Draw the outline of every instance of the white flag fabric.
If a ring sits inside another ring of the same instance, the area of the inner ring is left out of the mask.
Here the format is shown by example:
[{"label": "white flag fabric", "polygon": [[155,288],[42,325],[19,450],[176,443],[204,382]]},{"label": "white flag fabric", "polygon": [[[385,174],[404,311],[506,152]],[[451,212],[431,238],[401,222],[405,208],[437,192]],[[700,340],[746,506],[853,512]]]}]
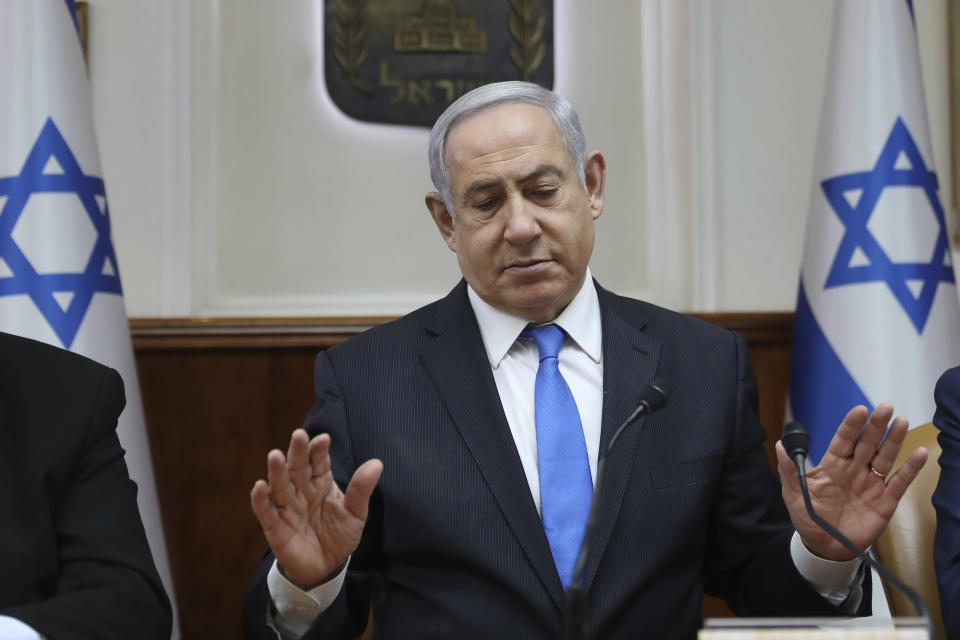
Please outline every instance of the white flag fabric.
[{"label": "white flag fabric", "polygon": [[[139,509],[161,579],[173,602],[173,592],[154,480],[137,377],[116,258],[112,243],[107,202],[93,127],[90,98],[72,0],[3,0],[0,4],[0,158],[0,330],[36,339],[77,352],[118,370],[124,380],[127,402],[117,429],[131,477],[137,484]],[[174,635],[179,636],[174,601]]]},{"label": "white flag fabric", "polygon": [[788,416],[806,425],[811,437],[810,457],[817,463],[847,411],[859,403],[871,409],[886,400],[915,427],[931,421],[934,411],[933,391],[937,378],[946,369],[960,363],[960,310],[927,121],[912,5],[908,0],[847,0],[836,3],[827,81],[821,119],[795,321],[789,387]]}]

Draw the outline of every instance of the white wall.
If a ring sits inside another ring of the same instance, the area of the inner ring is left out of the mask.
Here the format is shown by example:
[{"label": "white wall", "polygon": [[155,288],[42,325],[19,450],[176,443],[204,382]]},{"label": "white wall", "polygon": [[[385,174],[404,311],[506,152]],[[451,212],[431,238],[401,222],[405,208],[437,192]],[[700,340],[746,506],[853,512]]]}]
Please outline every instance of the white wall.
[{"label": "white wall", "polygon": [[[129,315],[317,315],[400,314],[447,291],[458,277],[454,256],[443,245],[422,204],[430,185],[425,162],[426,129],[357,123],[336,112],[322,86],[321,0],[90,0],[90,71],[96,122]],[[686,310],[789,310],[793,308],[833,3],[826,0],[660,0],[591,2],[556,0],[556,88],[577,106],[591,147],[603,150],[608,160],[607,209],[599,224],[592,270],[609,288]],[[946,0],[915,0],[943,203],[949,203],[947,93]]]},{"label": "white wall", "polygon": [[88,13],[88,57],[93,109],[113,229],[128,315],[189,315],[194,311],[189,292],[192,277],[188,255],[191,249],[191,217],[204,209],[192,206],[188,173],[195,167],[189,162],[190,118],[185,104],[190,74],[189,64],[190,34],[185,0],[158,2],[146,0],[90,0]]},{"label": "white wall", "polygon": [[717,151],[719,227],[717,241],[720,253],[717,304],[720,309],[791,309],[795,302],[806,216],[811,189],[813,164],[834,6],[827,2],[793,2],[788,12],[781,2],[751,2],[739,0],[726,4],[717,25],[716,83],[721,88],[717,105],[718,134]]},{"label": "white wall", "polygon": [[[717,308],[725,310],[792,309],[795,301],[807,209],[811,191],[812,169],[832,22],[833,2],[766,2],[754,0],[723,0],[723,11],[717,11],[716,83],[721,89],[717,104],[719,192],[719,268]],[[936,165],[939,173],[941,202],[948,208],[951,201],[949,130],[947,0],[917,0],[914,4]]]}]

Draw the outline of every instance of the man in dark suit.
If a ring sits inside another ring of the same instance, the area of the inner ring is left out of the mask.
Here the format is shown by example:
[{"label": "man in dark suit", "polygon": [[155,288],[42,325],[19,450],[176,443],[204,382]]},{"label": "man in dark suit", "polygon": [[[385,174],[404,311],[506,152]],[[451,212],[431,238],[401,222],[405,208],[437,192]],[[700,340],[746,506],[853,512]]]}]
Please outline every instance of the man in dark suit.
[{"label": "man in dark suit", "polygon": [[[598,151],[587,154],[576,114],[562,98],[533,84],[514,82],[484,86],[460,98],[436,122],[430,140],[431,175],[438,191],[427,196],[426,205],[450,249],[455,251],[464,279],[446,298],[317,356],[316,403],[286,453],[268,453],[268,476],[251,490],[252,506],[271,548],[252,579],[245,604],[244,626],[247,637],[351,638],[364,629],[374,585],[374,631],[384,637],[449,638],[559,638],[565,594],[586,514],[583,503],[570,499],[596,476],[597,459],[648,383],[659,377],[673,386],[673,397],[663,410],[625,431],[608,459],[599,503],[598,534],[586,567],[589,625],[593,638],[691,638],[697,630],[703,592],[726,598],[735,611],[747,615],[825,614],[863,611],[870,598],[857,562],[805,517],[792,464],[779,447],[789,519],[762,447],[765,433],[757,418],[755,384],[742,337],[688,317],[609,293],[593,282],[587,267],[594,240],[593,224],[603,211],[605,161]],[[879,534],[926,455],[921,450],[885,482],[908,425],[901,417],[893,421],[889,438],[879,444],[893,408],[882,404],[869,419],[863,406],[850,411],[822,464],[809,475],[819,507],[850,537],[866,546]],[[571,399],[577,429],[556,448],[550,430],[569,423],[571,411],[550,412]],[[566,475],[555,468],[572,462],[579,466]],[[557,396],[541,401],[542,384]]]},{"label": "man in dark suit", "polygon": [[136,503],[136,486],[129,478],[115,428],[124,403],[123,383],[117,372],[76,354],[27,339],[0,333],[0,637],[7,638],[116,638],[170,638],[172,621],[170,604],[153,562]]},{"label": "man in dark suit", "polygon": [[932,499],[937,513],[937,524],[934,543],[934,557],[945,629],[949,638],[960,639],[960,609],[956,606],[960,601],[960,367],[955,367],[945,372],[938,381],[935,391],[936,411],[933,422],[940,432],[938,439],[942,452],[939,462],[941,469],[938,484]]}]

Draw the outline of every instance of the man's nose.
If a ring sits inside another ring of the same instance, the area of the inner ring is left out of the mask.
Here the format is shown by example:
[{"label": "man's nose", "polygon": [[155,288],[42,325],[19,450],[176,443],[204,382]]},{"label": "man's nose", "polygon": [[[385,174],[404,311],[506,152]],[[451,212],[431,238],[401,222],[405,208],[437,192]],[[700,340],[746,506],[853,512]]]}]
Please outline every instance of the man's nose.
[{"label": "man's nose", "polygon": [[508,200],[506,210],[507,218],[504,236],[507,241],[516,244],[524,244],[528,243],[540,235],[541,231],[536,211],[534,206],[521,197],[512,197]]}]

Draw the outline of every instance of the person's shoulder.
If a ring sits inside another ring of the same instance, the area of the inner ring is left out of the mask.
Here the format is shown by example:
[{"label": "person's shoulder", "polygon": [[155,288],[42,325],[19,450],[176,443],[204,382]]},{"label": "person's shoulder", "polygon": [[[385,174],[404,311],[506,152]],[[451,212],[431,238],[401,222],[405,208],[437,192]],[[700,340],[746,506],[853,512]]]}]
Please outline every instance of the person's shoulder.
[{"label": "person's shoulder", "polygon": [[948,408],[955,414],[960,415],[960,365],[947,370],[940,377],[936,385],[935,392],[935,398],[938,406]]},{"label": "person's shoulder", "polygon": [[64,384],[78,384],[83,380],[99,379],[114,373],[112,369],[89,358],[52,345],[16,335],[0,332],[0,377],[10,383],[14,381],[25,383],[31,383],[39,378]]},{"label": "person's shoulder", "polygon": [[940,377],[938,381],[938,386],[951,387],[956,389],[960,389],[960,366],[957,366],[945,371]]},{"label": "person's shoulder", "polygon": [[408,352],[410,347],[421,342],[430,333],[431,327],[448,322],[445,318],[453,312],[470,313],[465,293],[462,296],[463,300],[459,301],[460,292],[458,287],[445,297],[425,305],[398,318],[371,327],[328,350],[332,356],[351,355],[372,350],[378,352]]},{"label": "person's shoulder", "polygon": [[[0,403],[16,416],[15,423],[28,426],[32,442],[37,445],[47,441],[57,441],[56,449],[61,453],[69,456],[84,449],[83,443],[113,429],[125,403],[124,384],[117,371],[78,354],[40,342],[7,334],[0,334]],[[91,420],[92,411],[106,419]]]},{"label": "person's shoulder", "polygon": [[676,338],[688,341],[693,339],[730,341],[731,334],[729,330],[710,323],[704,320],[645,301],[619,295],[606,290],[598,286],[598,292],[602,311],[613,312],[632,324],[641,326],[652,334],[667,338]]}]

